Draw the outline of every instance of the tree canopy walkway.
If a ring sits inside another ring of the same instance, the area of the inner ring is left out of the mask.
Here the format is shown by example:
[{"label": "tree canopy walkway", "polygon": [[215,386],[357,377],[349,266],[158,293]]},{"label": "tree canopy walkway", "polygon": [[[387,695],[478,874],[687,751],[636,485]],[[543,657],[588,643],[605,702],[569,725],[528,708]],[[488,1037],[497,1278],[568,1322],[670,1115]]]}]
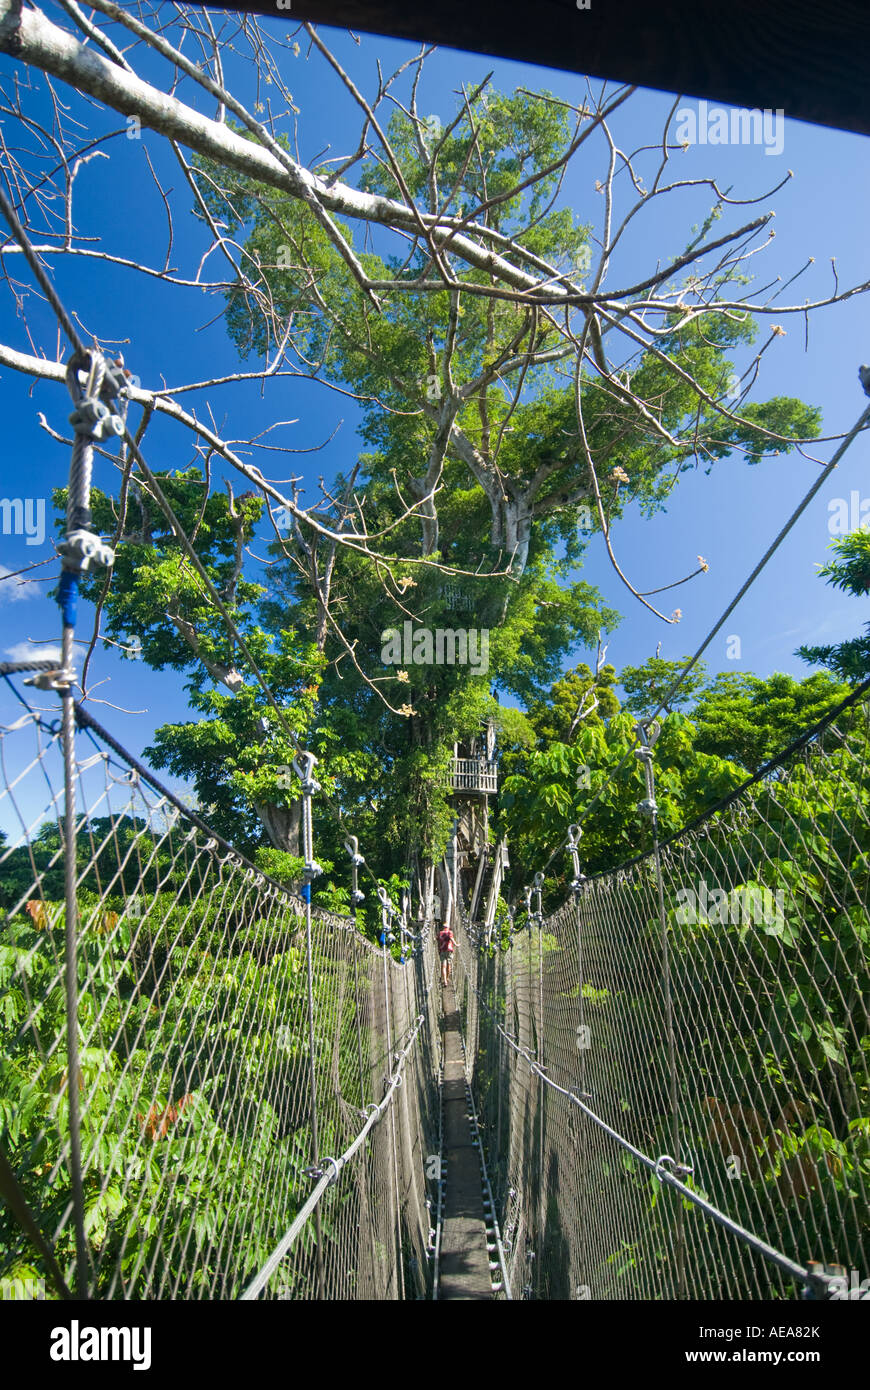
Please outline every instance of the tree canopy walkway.
[{"label": "tree canopy walkway", "polygon": [[[455,906],[455,982],[441,992],[431,923],[397,910],[381,888],[381,945],[365,938],[352,918],[327,912],[260,872],[78,707],[74,708],[72,838],[67,835],[63,728],[30,707],[0,734],[3,812],[21,828],[0,853],[0,1134],[0,1278],[62,1297],[181,1299],[325,1298],[756,1299],[845,1296],[866,1292],[870,1171],[867,876],[870,707],[862,690],[706,818],[615,872],[583,878],[575,830],[564,851],[575,872],[567,902],[545,914],[542,880],[528,893],[527,910],[490,928],[466,918],[462,891]],[[302,782],[316,796],[310,765],[299,764]],[[72,882],[71,932],[64,894]]]}]

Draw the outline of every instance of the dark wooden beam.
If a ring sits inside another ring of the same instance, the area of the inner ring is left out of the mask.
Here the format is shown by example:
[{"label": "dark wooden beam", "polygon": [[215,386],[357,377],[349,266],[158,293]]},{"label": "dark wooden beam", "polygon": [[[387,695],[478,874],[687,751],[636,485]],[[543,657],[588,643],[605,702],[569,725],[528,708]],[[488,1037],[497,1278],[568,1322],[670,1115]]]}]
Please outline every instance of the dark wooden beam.
[{"label": "dark wooden beam", "polygon": [[278,0],[223,0],[218,8],[256,11],[293,25],[301,20],[459,48],[745,107],[785,111],[786,116],[870,134],[870,5],[867,0],[667,0],[590,0],[590,9],[578,9],[578,0],[361,0],[290,0],[291,9],[278,8]]}]

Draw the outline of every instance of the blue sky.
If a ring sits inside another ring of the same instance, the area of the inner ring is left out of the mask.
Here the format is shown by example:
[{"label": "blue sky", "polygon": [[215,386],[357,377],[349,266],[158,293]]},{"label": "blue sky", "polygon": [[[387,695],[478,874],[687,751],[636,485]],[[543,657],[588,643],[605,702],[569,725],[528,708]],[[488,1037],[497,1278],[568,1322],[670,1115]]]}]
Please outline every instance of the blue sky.
[{"label": "blue sky", "polygon": [[[816,476],[818,465],[793,454],[752,468],[736,457],[683,477],[665,511],[649,522],[631,509],[613,531],[617,558],[640,590],[650,590],[678,579],[706,558],[710,571],[662,598],[667,612],[681,608],[681,624],[669,627],[642,608],[620,583],[596,537],[582,573],[625,617],[609,640],[608,659],[619,669],[655,654],[674,659],[694,651]],[[766,153],[764,145],[697,144],[675,158],[675,174],[684,179],[714,178],[735,197],[757,198],[792,170],[794,176],[772,199],[725,214],[716,235],[774,207],[776,236],[753,263],[760,284],[793,275],[812,255],[815,264],[782,298],[789,303],[824,297],[832,286],[831,257],[843,287],[868,278],[868,143],[866,138],[786,120],[780,153]],[[793,652],[800,643],[834,642],[856,634],[867,620],[866,604],[827,588],[815,574],[830,542],[830,508],[837,499],[870,498],[867,436],[859,438],[705,656],[711,670],[810,673]],[[221,301],[196,289],[180,289],[100,261],[53,257],[50,262],[65,302],[106,346],[123,339],[127,363],[147,387],[201,379],[238,369],[238,359],[217,316]],[[206,245],[177,165],[162,138],[145,131],[141,141],[115,138],[78,173],[76,215],[80,233],[101,237],[112,251],[162,266],[167,226],[146,162],[146,150],[170,194],[175,225],[171,264],[189,277]],[[778,318],[787,333],[765,355],[760,381],[750,399],[793,394],[822,409],[825,435],[848,430],[866,404],[856,370],[870,355],[866,300],[858,298],[812,315],[807,344],[800,315]],[[274,432],[276,441],[304,451],[337,432],[325,450],[268,468],[273,477],[299,470],[310,480],[307,502],[316,497],[316,477],[347,466],[358,452],[355,403],[316,385],[294,381],[272,384],[263,397],[255,383],[213,397],[229,436],[249,437],[277,421],[295,421]],[[39,426],[38,413],[62,431],[70,408],[64,389],[0,369],[3,430],[0,446],[0,497],[46,499],[66,478],[70,457]],[[138,755],[160,723],[184,717],[186,703],[180,678],[98,650],[91,675],[106,682],[95,694],[122,709],[93,705],[94,714]],[[1,573],[47,559],[34,584],[0,583],[3,659],[32,649],[33,642],[56,645],[60,628],[58,608],[43,596],[59,572],[48,534],[40,546],[4,534],[0,539]],[[328,145],[336,156],[354,149],[360,129],[356,109],[315,52],[309,58],[288,55],[283,70],[297,105],[299,154],[311,161]],[[441,49],[428,61],[419,96],[421,110],[449,117],[461,84],[472,85],[492,70],[496,88],[531,87],[579,103],[586,87],[578,76]],[[608,285],[628,285],[680,252],[715,200],[706,187],[670,195],[637,220],[613,264]],[[322,30],[363,90],[371,91],[377,57],[388,71],[417,50],[409,44]],[[627,151],[657,140],[672,96],[642,91],[612,119],[617,141]],[[601,141],[585,146],[565,184],[563,200],[597,231],[603,207],[594,185],[606,165]],[[148,431],[146,453],[152,468],[185,467],[193,461],[192,437],[176,424],[160,421]],[[33,350],[6,288],[0,295],[0,341],[23,351]],[[57,338],[48,313],[30,297],[27,310],[36,341],[51,355]],[[124,118],[87,107],[88,125],[96,132],[124,130]],[[168,68],[151,56],[137,65],[156,84],[166,84]],[[0,724],[21,711],[4,685],[0,692]],[[741,660],[726,657],[726,637],[740,637]],[[98,461],[94,482],[107,487],[115,476]],[[238,93],[253,104],[250,77],[239,75]],[[7,257],[19,281],[29,277],[20,257]],[[810,451],[826,462],[835,446],[823,443]],[[6,79],[20,66],[2,58],[0,71]],[[90,635],[88,609],[80,614],[80,636]],[[184,401],[204,410],[207,392]],[[44,97],[33,93],[33,111],[44,110]],[[684,99],[680,109],[698,111],[698,102]]]}]

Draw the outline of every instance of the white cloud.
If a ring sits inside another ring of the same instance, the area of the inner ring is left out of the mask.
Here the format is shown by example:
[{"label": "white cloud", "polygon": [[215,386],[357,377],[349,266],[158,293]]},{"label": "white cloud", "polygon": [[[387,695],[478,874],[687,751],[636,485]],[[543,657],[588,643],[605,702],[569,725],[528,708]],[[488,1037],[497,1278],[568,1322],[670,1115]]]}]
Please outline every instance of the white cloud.
[{"label": "white cloud", "polygon": [[22,583],[20,577],[8,578],[13,572],[0,563],[0,602],[16,602],[39,596],[40,592],[39,587],[29,582]]},{"label": "white cloud", "polygon": [[6,649],[6,655],[12,662],[41,661],[60,661],[62,657],[61,647],[45,645],[41,646],[26,641],[22,641]]},{"label": "white cloud", "polygon": [[816,624],[810,631],[805,641],[805,645],[818,643],[819,639],[832,636],[838,640],[842,640],[844,629],[848,627],[850,618],[854,626],[854,631],[849,631],[846,635],[851,636],[856,634],[860,624],[860,614],[854,605],[841,605],[830,612],[828,616]]}]

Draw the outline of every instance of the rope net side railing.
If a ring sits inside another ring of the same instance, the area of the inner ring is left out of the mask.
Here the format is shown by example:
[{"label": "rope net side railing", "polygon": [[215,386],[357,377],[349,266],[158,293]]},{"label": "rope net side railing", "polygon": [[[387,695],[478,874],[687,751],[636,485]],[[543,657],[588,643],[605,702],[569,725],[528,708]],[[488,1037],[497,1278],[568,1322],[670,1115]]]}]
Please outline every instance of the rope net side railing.
[{"label": "rope net side railing", "polygon": [[459,926],[457,982],[481,1128],[516,1296],[552,1299],[794,1299],[805,1291],[799,1274],[811,1265],[843,1271],[819,1296],[859,1297],[870,1288],[870,924],[867,883],[870,857],[870,703],[863,697],[729,805],[660,849],[626,868],[577,881],[572,899],[546,919],[530,912],[527,925],[493,946],[465,919]]},{"label": "rope net side railing", "polygon": [[[436,1181],[427,1177],[427,1156],[437,1149],[438,1120],[434,951],[426,933],[402,965],[362,936],[351,920],[311,908],[310,999],[304,902],[243,858],[91,729],[76,733],[77,1030],[81,1195],[71,1181],[64,939],[64,788],[60,725],[31,712],[0,732],[0,1148],[7,1161],[0,1211],[0,1281],[42,1283],[48,1298],[82,1287],[95,1299],[220,1299],[241,1297],[285,1236],[320,1178],[369,1129],[257,1293],[272,1298],[382,1299],[426,1297],[432,1283],[427,1252]],[[12,1184],[48,1246],[47,1257],[25,1232],[8,1198]],[[76,1225],[83,1227],[86,1269],[77,1269]],[[51,1251],[61,1279],[52,1279]]]}]

